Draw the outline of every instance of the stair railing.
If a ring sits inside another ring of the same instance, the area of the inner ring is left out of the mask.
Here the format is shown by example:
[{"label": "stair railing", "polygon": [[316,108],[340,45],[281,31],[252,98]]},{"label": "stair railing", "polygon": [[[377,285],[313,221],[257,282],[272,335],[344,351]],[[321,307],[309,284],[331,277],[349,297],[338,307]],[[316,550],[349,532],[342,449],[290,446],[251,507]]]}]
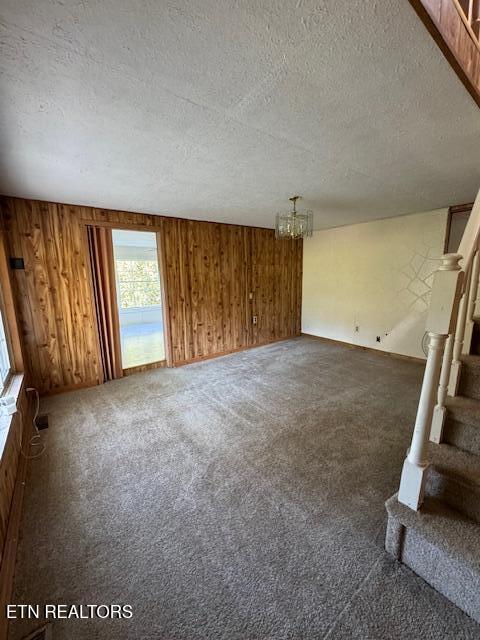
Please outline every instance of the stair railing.
[{"label": "stair railing", "polygon": [[480,225],[480,196],[479,192],[461,241],[458,254],[446,254],[442,257],[440,266],[435,274],[432,288],[430,305],[426,324],[429,340],[427,359],[411,444],[403,466],[398,497],[399,501],[417,511],[423,502],[428,460],[429,439],[440,443],[446,410],[445,405],[446,396],[453,391],[457,392],[461,366],[461,353],[469,352],[472,336],[469,325],[473,323],[478,292],[479,263],[480,259],[478,254]]},{"label": "stair railing", "polygon": [[466,322],[463,345],[463,354],[469,354],[472,342],[478,298],[480,267],[480,261],[479,246],[477,241],[476,251],[472,261],[470,287],[467,309]]},{"label": "stair railing", "polygon": [[479,285],[480,262],[479,243],[477,238],[473,257],[468,266],[464,278],[464,285],[459,305],[458,317],[455,332],[448,337],[445,349],[437,395],[437,403],[434,408],[430,436],[431,442],[441,443],[446,414],[446,401],[447,395],[452,397],[457,396],[462,364],[461,356],[469,353],[472,341],[474,321],[476,314],[477,300]]},{"label": "stair railing", "polygon": [[453,0],[453,4],[465,25],[469,34],[473,41],[476,47],[480,49],[480,35],[479,31],[480,15],[479,6],[477,0],[465,0],[461,2],[458,0]]}]

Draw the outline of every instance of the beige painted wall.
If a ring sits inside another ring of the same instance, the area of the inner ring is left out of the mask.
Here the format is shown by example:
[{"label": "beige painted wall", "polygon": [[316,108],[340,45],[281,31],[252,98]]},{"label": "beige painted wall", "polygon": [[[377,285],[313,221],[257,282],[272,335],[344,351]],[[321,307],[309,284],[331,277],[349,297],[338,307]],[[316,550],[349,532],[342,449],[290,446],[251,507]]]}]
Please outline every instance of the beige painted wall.
[{"label": "beige painted wall", "polygon": [[[425,322],[433,275],[443,251],[448,209],[434,211],[315,232],[313,237],[304,241],[302,332],[410,356],[424,357],[421,344],[425,329]],[[380,343],[375,339],[380,335]]]}]

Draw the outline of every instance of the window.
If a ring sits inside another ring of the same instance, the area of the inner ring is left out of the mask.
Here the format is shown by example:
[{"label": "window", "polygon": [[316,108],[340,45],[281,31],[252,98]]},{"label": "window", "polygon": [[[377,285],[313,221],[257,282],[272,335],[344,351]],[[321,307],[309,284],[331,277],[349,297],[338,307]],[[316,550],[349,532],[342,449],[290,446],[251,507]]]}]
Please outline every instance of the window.
[{"label": "window", "polygon": [[10,358],[6,335],[3,316],[0,311],[0,393],[2,393],[8,378],[11,372],[11,367]]},{"label": "window", "polygon": [[157,236],[156,232],[118,230],[114,229],[112,234],[120,332],[120,336],[123,370],[165,360],[165,346],[164,342],[161,285],[158,260]]},{"label": "window", "polygon": [[117,278],[118,294],[121,309],[141,307],[147,307],[161,304],[161,299],[159,281],[158,264],[156,259],[154,260],[116,260],[115,265]]}]

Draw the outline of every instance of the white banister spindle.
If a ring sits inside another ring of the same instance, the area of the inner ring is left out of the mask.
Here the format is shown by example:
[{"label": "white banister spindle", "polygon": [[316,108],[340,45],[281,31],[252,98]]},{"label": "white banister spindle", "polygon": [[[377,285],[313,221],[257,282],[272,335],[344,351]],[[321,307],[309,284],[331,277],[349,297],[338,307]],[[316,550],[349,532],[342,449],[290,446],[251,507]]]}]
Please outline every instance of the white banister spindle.
[{"label": "white banister spindle", "polygon": [[442,363],[440,379],[437,394],[437,403],[434,408],[430,436],[430,441],[437,443],[441,443],[446,411],[445,403],[447,394],[451,368],[453,351],[454,337],[451,333],[446,341]]},{"label": "white banister spindle", "polygon": [[462,275],[458,263],[461,256],[453,254],[443,256],[441,265],[435,274],[433,285],[429,312],[426,325],[429,336],[429,345],[427,359],[411,446],[404,462],[398,496],[398,500],[416,511],[423,503],[424,488],[428,463],[428,446],[435,400],[438,388],[444,348],[447,336],[452,333],[456,319],[456,313],[462,282]]},{"label": "white banister spindle", "polygon": [[477,253],[477,271],[476,286],[474,290],[474,295],[472,309],[471,317],[472,321],[472,327],[475,323],[475,319],[477,319],[480,314],[480,309],[479,305],[480,299],[480,247]]},{"label": "white banister spindle", "polygon": [[461,358],[464,338],[468,304],[469,282],[468,277],[460,299],[457,321],[455,331],[455,337],[453,349],[453,356],[448,387],[448,395],[453,397],[457,395],[459,381],[461,368]]},{"label": "white banister spindle", "polygon": [[465,330],[463,342],[462,352],[466,354],[470,353],[471,344],[472,340],[477,298],[479,283],[480,261],[478,249],[473,258],[471,270],[470,282],[467,309]]}]

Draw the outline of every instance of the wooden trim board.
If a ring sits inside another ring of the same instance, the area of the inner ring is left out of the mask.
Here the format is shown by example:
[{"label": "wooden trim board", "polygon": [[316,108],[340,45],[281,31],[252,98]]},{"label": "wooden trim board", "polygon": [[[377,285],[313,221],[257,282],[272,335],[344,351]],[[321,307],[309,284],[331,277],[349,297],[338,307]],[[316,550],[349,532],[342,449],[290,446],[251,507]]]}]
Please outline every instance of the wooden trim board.
[{"label": "wooden trim board", "polygon": [[12,369],[14,373],[22,373],[24,369],[22,347],[18,326],[18,323],[10,275],[7,253],[7,244],[5,231],[0,230],[0,281],[4,315],[5,319],[6,331],[9,341],[9,348],[12,365]]},{"label": "wooden trim board", "polygon": [[460,205],[450,206],[448,210],[446,227],[445,231],[444,246],[444,254],[448,253],[448,246],[450,241],[450,237],[452,225],[452,220],[455,215],[461,214],[470,213],[473,207],[473,203],[469,203]]},{"label": "wooden trim board", "polygon": [[80,390],[93,387],[104,383],[97,381],[86,381],[80,383],[69,385],[59,388],[54,388],[47,391],[42,392],[41,397],[47,397],[54,396],[62,393],[66,393]]},{"label": "wooden trim board", "polygon": [[164,227],[162,223],[162,230],[156,232],[157,256],[160,280],[162,307],[162,313],[164,332],[165,362],[165,366],[171,367],[173,363],[172,354],[172,342],[171,331],[168,296],[166,289],[166,265],[165,250],[164,235],[163,231]]},{"label": "wooden trim board", "polygon": [[128,376],[137,373],[143,372],[160,368],[166,368],[167,364],[166,360],[162,360],[156,362],[130,367],[123,369],[123,376]]}]

